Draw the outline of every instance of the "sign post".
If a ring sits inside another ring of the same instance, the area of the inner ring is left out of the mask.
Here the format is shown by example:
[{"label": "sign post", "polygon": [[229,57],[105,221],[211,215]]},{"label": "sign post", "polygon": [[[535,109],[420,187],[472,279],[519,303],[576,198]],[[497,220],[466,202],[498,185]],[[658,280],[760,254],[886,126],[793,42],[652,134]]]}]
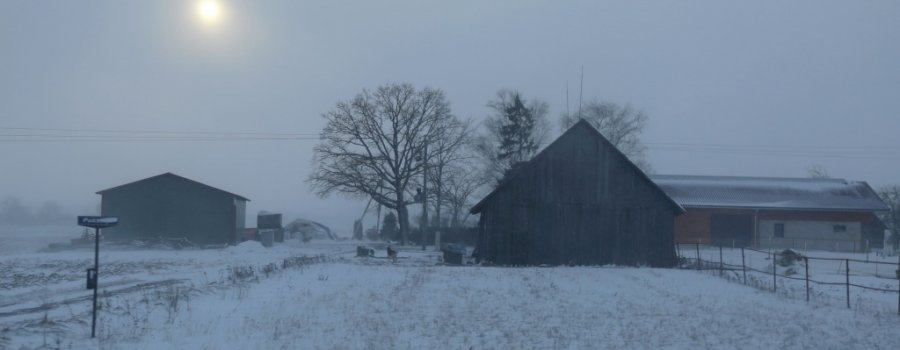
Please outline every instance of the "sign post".
[{"label": "sign post", "polygon": [[95,229],[95,263],[93,269],[88,269],[87,278],[87,289],[93,289],[93,304],[91,337],[95,338],[96,328],[97,305],[98,287],[99,255],[99,229],[114,226],[118,223],[118,218],[114,217],[90,216],[78,216],[78,225],[87,227],[91,227]]}]

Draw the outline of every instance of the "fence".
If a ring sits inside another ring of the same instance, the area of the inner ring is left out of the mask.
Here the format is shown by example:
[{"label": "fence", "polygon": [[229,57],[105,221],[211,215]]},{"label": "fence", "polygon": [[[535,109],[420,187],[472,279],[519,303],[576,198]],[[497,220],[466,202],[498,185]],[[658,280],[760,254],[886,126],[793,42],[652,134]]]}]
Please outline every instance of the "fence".
[{"label": "fence", "polygon": [[743,247],[752,247],[758,249],[789,249],[812,250],[819,250],[837,252],[866,252],[875,249],[883,249],[881,244],[873,244],[869,239],[859,239],[855,240],[841,239],[797,238],[786,238],[762,237],[757,241],[734,239],[713,239],[697,238],[693,239],[687,238],[682,240],[679,244],[703,244],[736,248]]},{"label": "fence", "polygon": [[[884,256],[870,260],[867,254],[865,260],[842,257],[806,256],[791,250],[776,250],[766,251],[752,248],[681,243],[674,245],[682,267],[717,272],[719,276],[725,277],[763,289],[770,289],[777,294],[780,278],[784,289],[787,281],[794,281],[794,286],[805,291],[806,302],[810,301],[813,286],[817,286],[819,295],[840,293],[845,300],[847,308],[851,308],[851,293],[861,294],[868,293],[866,297],[875,300],[878,305],[892,303],[887,297],[896,294],[897,314],[900,315],[900,255],[895,263]],[[771,288],[764,279],[766,275],[771,276]]]}]

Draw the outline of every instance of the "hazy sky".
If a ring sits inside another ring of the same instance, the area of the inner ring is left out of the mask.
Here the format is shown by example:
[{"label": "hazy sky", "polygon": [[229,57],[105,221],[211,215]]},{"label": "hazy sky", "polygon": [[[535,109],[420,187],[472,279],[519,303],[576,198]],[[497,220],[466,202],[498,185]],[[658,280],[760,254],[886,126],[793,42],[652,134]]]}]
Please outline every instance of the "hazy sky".
[{"label": "hazy sky", "polygon": [[[553,126],[566,107],[566,83],[570,90],[570,108],[577,108],[579,70],[584,65],[584,100],[595,98],[634,105],[650,117],[643,139],[649,146],[648,157],[657,173],[802,177],[813,164],[824,166],[832,176],[868,181],[875,187],[900,181],[900,1],[742,1],[305,1],[221,1],[222,15],[215,24],[199,21],[194,1],[56,1],[12,0],[0,2],[0,197],[17,196],[34,205],[47,200],[57,200],[75,214],[95,210],[99,190],[169,171],[251,198],[247,218],[251,226],[259,209],[322,221],[346,236],[366,203],[338,198],[321,200],[310,193],[305,180],[312,166],[313,137],[303,140],[183,141],[133,138],[145,131],[228,133],[239,132],[317,134],[323,125],[321,114],[364,89],[395,81],[444,89],[457,116],[482,119],[489,113],[485,105],[499,88],[510,87],[550,103]],[[87,132],[24,130],[16,128],[116,130]],[[99,136],[131,138],[97,142]]]}]

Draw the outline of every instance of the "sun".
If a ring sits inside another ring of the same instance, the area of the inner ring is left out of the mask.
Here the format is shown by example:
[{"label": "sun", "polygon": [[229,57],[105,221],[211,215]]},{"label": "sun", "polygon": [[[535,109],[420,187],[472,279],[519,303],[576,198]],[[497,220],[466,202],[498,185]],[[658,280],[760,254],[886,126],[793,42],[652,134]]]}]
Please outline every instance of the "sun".
[{"label": "sun", "polygon": [[216,22],[220,18],[221,14],[221,8],[218,2],[211,0],[202,0],[197,5],[197,12],[201,20],[208,23]]}]

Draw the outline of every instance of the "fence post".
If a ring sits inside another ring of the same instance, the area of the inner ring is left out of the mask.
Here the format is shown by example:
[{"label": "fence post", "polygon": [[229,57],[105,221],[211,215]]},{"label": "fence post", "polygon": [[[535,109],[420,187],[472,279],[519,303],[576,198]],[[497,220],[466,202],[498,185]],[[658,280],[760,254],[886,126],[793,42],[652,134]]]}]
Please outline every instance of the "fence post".
[{"label": "fence post", "polygon": [[868,239],[865,241],[866,245],[865,243],[866,258],[866,262],[869,262],[869,259],[870,243]]},{"label": "fence post", "polygon": [[805,265],[805,273],[806,293],[806,300],[808,303],[810,298],[809,279],[809,259],[808,257],[804,257]]},{"label": "fence post", "polygon": [[775,258],[775,253],[773,249],[772,254],[773,274],[773,293],[777,293],[777,275],[776,266],[777,266]]},{"label": "fence post", "polygon": [[722,247],[720,244],[719,249],[719,258],[720,256],[719,263],[719,271],[720,277],[722,277],[724,272],[723,269],[724,268],[723,263],[723,258]]},{"label": "fence post", "polygon": [[742,259],[742,263],[743,279],[745,286],[747,283],[746,273],[745,256],[744,247],[741,247]]},{"label": "fence post", "polygon": [[700,270],[701,268],[700,250],[699,249],[700,243],[697,243],[696,246],[697,265],[697,269]]},{"label": "fence post", "polygon": [[849,310],[850,306],[850,294],[849,273],[849,259],[845,259],[845,273],[846,291],[847,307]]}]

